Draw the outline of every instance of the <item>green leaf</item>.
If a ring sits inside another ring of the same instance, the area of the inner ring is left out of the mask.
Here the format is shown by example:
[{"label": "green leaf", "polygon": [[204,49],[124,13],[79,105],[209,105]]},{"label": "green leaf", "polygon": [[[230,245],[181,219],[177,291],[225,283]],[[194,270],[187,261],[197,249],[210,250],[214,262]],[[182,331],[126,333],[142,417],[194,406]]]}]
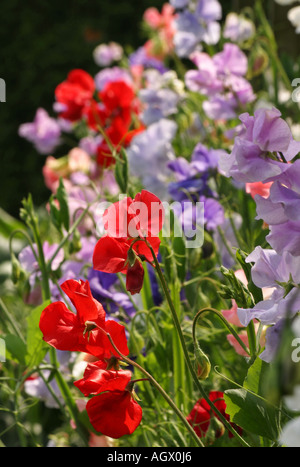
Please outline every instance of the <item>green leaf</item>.
[{"label": "green leaf", "polygon": [[44,309],[50,304],[50,300],[49,300],[32,310],[30,314],[27,318],[27,350],[25,358],[25,361],[28,366],[31,367],[38,365],[43,359],[48,349],[48,348],[43,339],[42,333],[39,328],[39,323],[41,314]]},{"label": "green leaf", "polygon": [[254,363],[250,368],[244,382],[243,388],[226,390],[224,394],[224,398],[227,406],[226,413],[230,416],[230,420],[247,431],[277,442],[280,432],[280,410],[276,407],[272,405],[261,396],[264,379],[268,368],[268,364],[257,358]]},{"label": "green leaf", "polygon": [[7,213],[7,212],[0,208],[0,235],[1,235],[6,238],[9,238],[11,234],[14,230],[23,229],[24,225],[20,222]]},{"label": "green leaf", "polygon": [[122,148],[121,153],[120,151],[121,159],[116,159],[115,170],[115,177],[118,184],[122,193],[127,193],[128,183],[128,161],[126,151]]},{"label": "green leaf", "polygon": [[19,336],[13,334],[9,334],[4,337],[4,338],[6,349],[6,356],[5,354],[6,360],[7,360],[11,359],[23,365],[25,364],[26,345],[25,344]]},{"label": "green leaf", "polygon": [[68,199],[66,191],[63,182],[62,178],[60,178],[59,186],[56,193],[56,199],[58,199],[60,212],[61,222],[64,226],[67,231],[69,230],[69,221],[70,223],[69,214]]},{"label": "green leaf", "polygon": [[246,259],[248,255],[246,253],[239,249],[236,253],[236,257],[244,272],[246,276],[248,283],[248,290],[251,292],[254,299],[255,303],[257,303],[263,300],[263,297],[262,290],[255,285],[252,280],[252,276],[251,272],[252,268],[251,264],[246,262]]}]

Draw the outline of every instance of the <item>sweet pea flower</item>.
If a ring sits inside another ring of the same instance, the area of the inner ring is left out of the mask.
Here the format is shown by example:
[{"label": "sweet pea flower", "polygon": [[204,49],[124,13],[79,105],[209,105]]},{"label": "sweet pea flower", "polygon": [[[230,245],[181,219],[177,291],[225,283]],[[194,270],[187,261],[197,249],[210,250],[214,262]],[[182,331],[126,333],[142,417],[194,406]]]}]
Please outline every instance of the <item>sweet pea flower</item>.
[{"label": "sweet pea flower", "polygon": [[61,284],[61,288],[68,298],[75,309],[76,313],[68,309],[64,302],[60,301],[54,302],[47,306],[41,314],[39,326],[43,336],[43,340],[58,350],[74,351],[87,353],[100,359],[109,358],[113,355],[119,356],[111,344],[105,332],[109,333],[120,351],[125,355],[129,353],[125,331],[125,327],[113,320],[106,320],[106,314],[101,304],[93,298],[88,281],[78,281],[71,279]]},{"label": "sweet pea flower", "polygon": [[[36,280],[40,280],[41,274],[38,262],[32,250],[31,246],[27,246],[19,253],[18,258],[22,268],[30,275],[29,280],[31,287],[34,287]],[[48,262],[52,257],[58,246],[58,244],[50,244],[47,240],[43,244],[43,250],[45,261]],[[52,271],[56,271],[60,266],[64,259],[64,254],[63,249],[60,249],[58,253],[52,262],[51,267]],[[33,244],[33,248],[37,256],[38,254],[38,249],[36,244]]]},{"label": "sweet pea flower", "polygon": [[20,126],[18,132],[20,137],[24,138],[34,144],[34,146],[39,153],[43,155],[47,155],[53,152],[56,148],[61,142],[61,129],[59,124],[57,120],[50,117],[48,113],[42,108],[39,108],[36,113],[33,123],[25,123]]},{"label": "sweet pea flower", "polygon": [[109,44],[101,44],[96,47],[93,52],[94,61],[97,65],[102,67],[106,67],[110,66],[113,62],[121,60],[123,53],[123,48],[119,44],[114,42],[110,42]]},{"label": "sweet pea flower", "polygon": [[142,261],[148,261],[151,265],[154,258],[150,249],[145,240],[150,244],[155,255],[157,256],[160,243],[159,237],[157,236],[162,228],[164,216],[164,209],[160,200],[155,195],[143,189],[142,192],[137,194],[134,199],[128,197],[110,206],[104,213],[103,217],[106,234],[100,238],[96,245],[93,256],[93,265],[94,269],[104,272],[111,273],[117,273],[121,272],[126,274],[126,289],[133,295],[140,292],[143,285],[144,271]]},{"label": "sweet pea flower", "polygon": [[270,191],[271,185],[272,187],[273,181],[266,183],[259,182],[251,183],[246,183],[245,188],[246,193],[249,193],[254,200],[257,194],[258,195],[265,199],[269,197]]},{"label": "sweet pea flower", "polygon": [[[127,150],[127,153],[131,175],[142,180],[143,186],[148,190],[156,193],[159,198],[165,200],[168,194],[166,181],[170,178],[171,172],[167,165],[169,161],[174,160],[175,156],[172,146],[172,141],[175,136],[178,127],[176,123],[168,119],[162,119],[152,124],[143,132],[135,136],[132,140],[130,145]],[[151,171],[145,171],[145,166],[151,167]]]},{"label": "sweet pea flower", "polygon": [[[210,406],[205,399],[202,398],[197,401],[187,418],[187,420],[193,428],[197,435],[201,438],[205,438],[209,432],[209,428],[214,424],[214,420],[216,419],[218,428],[215,432],[215,438],[218,438],[224,435],[225,431],[225,428],[222,423],[219,419],[218,416]],[[218,410],[232,425],[236,429],[241,432],[241,429],[234,424],[230,422],[230,417],[226,413],[226,404],[224,400],[224,396],[223,392],[219,391],[210,391],[209,395],[209,399]],[[228,432],[228,436],[231,437],[233,436],[231,432]]]},{"label": "sweet pea flower", "polygon": [[231,176],[237,181],[248,183],[259,182],[268,182],[282,174],[288,169],[289,165],[284,162],[292,160],[296,156],[300,150],[300,143],[294,140],[290,129],[287,123],[280,117],[281,113],[276,109],[261,109],[256,110],[253,118],[247,113],[240,115],[240,119],[244,125],[244,129],[242,133],[236,137],[233,149],[230,155],[221,158],[219,167],[225,176]]},{"label": "sweet pea flower", "polygon": [[240,43],[246,41],[254,36],[255,32],[255,27],[254,23],[250,20],[244,17],[233,12],[230,12],[226,17],[223,34],[223,38],[229,39],[234,42]]},{"label": "sweet pea flower", "polygon": [[110,68],[106,68],[97,73],[95,77],[95,83],[97,91],[102,91],[107,84],[112,82],[119,81],[124,81],[127,85],[132,86],[133,84],[133,80],[131,75],[129,71],[117,66],[115,66]]},{"label": "sweet pea flower", "polygon": [[82,116],[82,112],[87,103],[91,101],[95,90],[95,83],[93,78],[86,71],[79,69],[74,69],[68,74],[67,79],[58,85],[55,90],[56,101],[61,105],[61,111],[59,111],[59,116],[64,119],[74,122],[80,120]]}]

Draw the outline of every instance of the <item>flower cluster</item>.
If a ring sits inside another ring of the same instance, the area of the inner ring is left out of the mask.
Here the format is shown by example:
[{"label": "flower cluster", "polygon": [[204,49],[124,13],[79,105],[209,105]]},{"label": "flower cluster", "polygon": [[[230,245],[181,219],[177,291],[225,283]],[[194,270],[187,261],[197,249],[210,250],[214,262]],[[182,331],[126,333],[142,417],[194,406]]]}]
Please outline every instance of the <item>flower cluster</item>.
[{"label": "flower cluster", "polygon": [[[82,352],[91,356],[96,361],[87,365],[83,379],[74,383],[85,396],[95,396],[88,401],[86,408],[91,423],[97,431],[109,437],[116,438],[133,432],[139,426],[142,416],[142,410],[132,396],[133,385],[131,381],[132,372],[119,370],[118,361],[121,352],[125,356],[129,354],[124,326],[113,320],[107,320],[105,311],[100,303],[93,298],[88,281],[68,280],[61,285],[62,290],[67,296],[75,309],[76,313],[68,309],[64,302],[60,301],[52,303],[42,311],[40,322],[40,328],[43,334],[43,339],[54,348],[64,351]],[[118,352],[113,346],[108,336],[118,345]],[[111,364],[116,367],[112,371]]]},{"label": "flower cluster", "polygon": [[[127,54],[121,45],[112,41],[95,47],[93,58],[98,69],[94,77],[84,69],[73,68],[54,90],[53,116],[40,107],[32,122],[20,126],[19,135],[28,140],[45,159],[42,174],[50,195],[45,207],[45,224],[41,230],[32,204],[26,200],[20,215],[33,234],[25,236],[30,244],[13,256],[14,283],[23,282],[22,298],[26,304],[38,306],[33,318],[26,315],[28,346],[20,341],[16,351],[8,335],[8,347],[14,358],[20,359],[20,349],[25,349],[21,361],[30,373],[24,387],[29,397],[39,395],[49,409],[58,407],[79,391],[90,423],[84,422],[89,429],[113,439],[134,433],[132,445],[165,445],[169,440],[176,445],[189,444],[192,439],[196,446],[232,443],[288,443],[285,431],[280,437],[279,428],[282,415],[267,390],[268,369],[273,369],[286,334],[286,322],[295,323],[300,309],[300,159],[300,143],[292,131],[293,110],[288,117],[279,104],[288,80],[264,16],[261,1],[255,2],[255,16],[249,9],[230,13],[224,18],[219,0],[169,0],[160,9],[148,7],[143,17],[143,27],[150,37],[141,47]],[[35,366],[31,367],[32,341],[42,339],[53,348],[47,355],[36,353],[41,365],[38,378]],[[290,380],[277,389],[282,398],[300,380],[295,371]],[[60,370],[71,389],[70,397],[51,376],[58,377]],[[66,370],[67,359],[85,364],[81,372]],[[145,379],[152,384],[139,387],[140,403],[135,392],[135,383]],[[60,369],[51,358],[56,350],[61,361]],[[33,335],[37,311],[39,315],[38,337]],[[266,70],[263,81],[250,79],[259,75]],[[57,155],[67,143],[72,145],[65,153]],[[266,93],[260,92],[261,81],[268,86]],[[82,420],[74,415],[74,425]],[[11,319],[8,329],[16,326]],[[211,370],[223,365],[219,372]],[[234,390],[229,388],[235,378]],[[182,423],[179,429],[176,416]]]},{"label": "flower cluster", "polygon": [[243,124],[238,137],[237,136],[231,154],[222,158],[220,164],[220,168],[226,175],[246,184],[259,183],[264,186],[269,183],[266,195],[256,194],[254,198],[256,203],[257,219],[263,220],[269,227],[270,231],[266,238],[269,244],[269,248],[256,247],[254,251],[248,256],[246,261],[252,265],[252,279],[255,285],[260,288],[271,288],[273,293],[265,300],[259,302],[251,309],[237,309],[238,317],[243,325],[247,326],[251,320],[256,319],[268,327],[266,334],[266,346],[260,357],[269,362],[275,357],[280,341],[281,330],[285,320],[293,317],[298,313],[300,304],[299,285],[300,281],[299,270],[299,244],[298,240],[299,224],[297,212],[299,205],[299,184],[297,175],[299,171],[299,161],[294,159],[300,151],[300,143],[294,140],[290,129],[286,122],[281,118],[281,114],[276,108],[266,110],[262,109],[257,110],[254,115],[244,114],[239,117]]}]

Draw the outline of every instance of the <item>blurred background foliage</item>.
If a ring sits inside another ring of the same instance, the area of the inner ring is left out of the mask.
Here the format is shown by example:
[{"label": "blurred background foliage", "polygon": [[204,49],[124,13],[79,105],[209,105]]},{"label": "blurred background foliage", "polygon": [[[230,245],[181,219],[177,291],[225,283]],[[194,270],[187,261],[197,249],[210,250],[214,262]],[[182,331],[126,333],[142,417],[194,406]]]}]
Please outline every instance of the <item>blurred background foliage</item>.
[{"label": "blurred background foliage", "polygon": [[[41,172],[45,159],[35,151],[32,145],[18,136],[18,128],[21,123],[32,121],[38,107],[44,107],[50,114],[54,100],[54,90],[58,83],[64,80],[71,69],[81,67],[93,75],[99,70],[92,59],[92,52],[99,43],[113,41],[119,42],[124,48],[129,47],[135,49],[146,41],[141,24],[144,11],[149,7],[157,7],[160,11],[165,0],[115,0],[111,2],[104,0],[71,0],[44,2],[37,0],[11,0],[1,4],[2,20],[0,35],[1,45],[0,55],[1,77],[5,80],[7,89],[6,103],[0,104],[0,149],[1,159],[0,182],[1,189],[0,206],[12,215],[18,218],[21,201],[28,193],[32,193],[35,204],[42,204],[50,195],[45,186]],[[295,56],[299,51],[299,38],[286,18],[287,8],[280,7],[272,0],[264,2],[272,26],[278,38],[282,51]],[[224,16],[230,11],[238,11],[242,8],[253,5],[253,1],[237,0],[221,0]]]}]

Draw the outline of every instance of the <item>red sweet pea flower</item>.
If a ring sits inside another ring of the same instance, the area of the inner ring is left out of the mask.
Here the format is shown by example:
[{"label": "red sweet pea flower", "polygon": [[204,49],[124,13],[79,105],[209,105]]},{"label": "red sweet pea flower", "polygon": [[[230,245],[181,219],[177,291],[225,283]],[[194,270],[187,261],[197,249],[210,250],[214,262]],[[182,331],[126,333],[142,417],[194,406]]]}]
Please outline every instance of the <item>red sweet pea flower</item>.
[{"label": "red sweet pea flower", "polygon": [[[218,438],[223,435],[225,430],[221,423],[218,419],[218,417],[213,411],[210,406],[205,399],[199,399],[188,416],[187,419],[190,424],[194,429],[197,435],[201,438],[205,437],[211,424],[215,420],[217,420],[219,424],[219,429],[215,433],[215,437]],[[223,392],[219,391],[211,391],[209,395],[209,399],[214,403],[214,405],[225,418],[229,421],[229,416],[225,412],[226,408],[226,404],[224,398]],[[233,437],[232,433],[229,432],[229,437]]]},{"label": "red sweet pea flower", "polygon": [[122,436],[133,433],[140,423],[142,418],[142,409],[133,398],[133,382],[131,382],[131,372],[126,370],[120,370],[116,371],[107,369],[107,362],[101,361],[87,365],[83,378],[73,383],[86,397],[90,395],[94,395],[87,403],[86,408],[91,423],[96,431],[112,438],[119,438]]},{"label": "red sweet pea flower", "polygon": [[133,398],[132,393],[128,390],[122,391],[109,391],[93,397],[87,402],[86,409],[91,423],[95,430],[109,437],[116,439],[133,433],[139,425],[142,419],[142,408]]},{"label": "red sweet pea flower", "polygon": [[100,360],[96,362],[88,364],[84,372],[83,378],[73,383],[86,397],[90,395],[96,395],[106,391],[124,391],[129,383],[132,375],[129,370],[108,370],[108,361]]},{"label": "red sweet pea flower", "polygon": [[95,84],[93,78],[86,71],[79,69],[74,69],[68,75],[67,80],[58,85],[55,90],[55,96],[58,103],[62,104],[64,109],[59,113],[60,117],[64,118],[73,122],[81,119],[83,110],[84,108],[91,100],[95,91]]},{"label": "red sweet pea flower", "polygon": [[62,289],[70,299],[76,310],[76,314],[69,310],[63,302],[54,302],[44,309],[41,315],[39,325],[45,341],[58,350],[75,351],[84,352],[95,356],[99,358],[110,358],[112,355],[119,356],[111,344],[105,332],[109,333],[113,341],[120,351],[125,355],[129,354],[124,326],[112,320],[105,320],[105,312],[101,304],[93,298],[88,281],[83,281],[67,280],[61,286]]},{"label": "red sweet pea flower", "polygon": [[128,197],[114,204],[107,209],[104,214],[104,227],[107,234],[98,241],[94,250],[93,259],[93,265],[94,269],[110,273],[127,273],[126,284],[126,288],[132,294],[139,293],[142,287],[144,274],[143,267],[141,261],[145,260],[152,264],[153,258],[151,250],[143,238],[150,244],[156,256],[159,250],[160,240],[157,236],[162,227],[164,216],[164,210],[161,202],[155,195],[143,189],[134,199]]},{"label": "red sweet pea flower", "polygon": [[[115,163],[111,147],[113,147],[115,151],[119,152],[122,147],[127,147],[130,143],[134,135],[144,130],[144,126],[139,122],[137,117],[140,110],[139,103],[132,88],[125,81],[118,81],[114,82],[108,82],[104,87],[102,91],[98,93],[99,103],[95,100],[89,103],[84,109],[84,113],[88,126],[94,130],[99,131],[99,124],[105,133],[106,137],[99,146],[97,150],[97,162],[99,166],[106,168]],[[135,114],[135,124],[132,129],[133,117]]]}]

